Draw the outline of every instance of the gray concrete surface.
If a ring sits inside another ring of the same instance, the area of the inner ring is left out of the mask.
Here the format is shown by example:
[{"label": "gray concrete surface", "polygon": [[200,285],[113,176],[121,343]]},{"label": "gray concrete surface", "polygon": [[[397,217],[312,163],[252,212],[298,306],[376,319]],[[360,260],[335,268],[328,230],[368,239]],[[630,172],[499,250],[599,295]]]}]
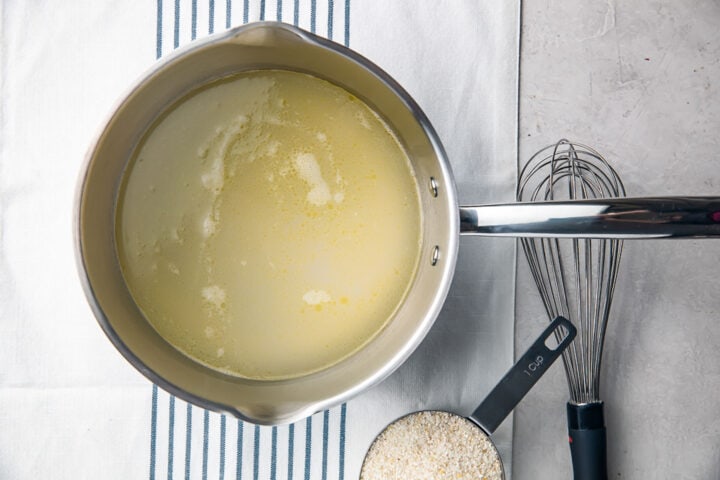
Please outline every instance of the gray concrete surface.
[{"label": "gray concrete surface", "polygon": [[[630,195],[720,195],[720,181],[720,4],[716,1],[700,0],[629,2],[578,0],[530,0],[523,2],[521,52],[519,159],[522,163],[543,146],[564,137],[596,147],[616,167]],[[614,479],[720,479],[720,307],[718,268],[720,264],[720,240],[667,241],[626,241],[606,344],[601,381],[608,431],[609,476]],[[564,372],[558,363],[516,410],[513,470],[515,480],[572,478],[564,414],[568,395]],[[545,321],[542,306],[523,256],[519,251],[516,310],[516,352],[522,352]]]}]

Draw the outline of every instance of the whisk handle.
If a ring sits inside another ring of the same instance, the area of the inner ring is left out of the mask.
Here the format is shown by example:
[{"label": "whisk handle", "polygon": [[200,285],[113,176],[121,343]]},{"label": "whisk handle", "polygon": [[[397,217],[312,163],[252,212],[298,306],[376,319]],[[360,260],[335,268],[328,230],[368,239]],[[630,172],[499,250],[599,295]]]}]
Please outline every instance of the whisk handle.
[{"label": "whisk handle", "polygon": [[519,203],[460,207],[460,232],[485,236],[583,238],[645,239],[650,238],[697,238],[720,237],[720,197],[645,197],[641,198],[620,198]]},{"label": "whisk handle", "polygon": [[607,462],[606,431],[605,427],[602,402],[577,405],[568,402],[567,408],[569,440],[574,476],[574,480],[607,480]]}]

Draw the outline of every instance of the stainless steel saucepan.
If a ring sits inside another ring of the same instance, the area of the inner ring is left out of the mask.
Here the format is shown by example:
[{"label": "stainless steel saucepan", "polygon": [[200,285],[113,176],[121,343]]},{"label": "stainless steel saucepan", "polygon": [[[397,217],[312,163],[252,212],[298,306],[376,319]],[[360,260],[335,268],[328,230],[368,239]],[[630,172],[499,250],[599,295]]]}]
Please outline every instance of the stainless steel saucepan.
[{"label": "stainless steel saucepan", "polygon": [[[236,28],[194,43],[159,62],[119,103],[88,152],[77,195],[75,235],[80,274],[88,299],[102,328],[121,353],[143,374],[169,392],[198,405],[261,424],[275,424],[291,422],[344,401],[384,379],[411,354],[428,332],[443,305],[455,268],[459,233],[510,236],[534,235],[557,236],[605,236],[629,238],[673,236],[720,236],[720,199],[624,199],[606,203],[584,202],[502,206],[458,207],[453,179],[443,147],[425,115],[400,85],[367,59],[344,47],[285,24],[264,22]],[[248,380],[219,373],[189,359],[166,342],[147,322],[130,295],[121,274],[116,252],[114,219],[118,186],[134,149],[144,132],[167,107],[200,85],[237,72],[260,69],[284,69],[310,73],[342,87],[368,103],[396,133],[410,157],[417,180],[423,212],[421,260],[404,301],[389,324],[362,351],[323,371],[290,380],[274,381]]]}]

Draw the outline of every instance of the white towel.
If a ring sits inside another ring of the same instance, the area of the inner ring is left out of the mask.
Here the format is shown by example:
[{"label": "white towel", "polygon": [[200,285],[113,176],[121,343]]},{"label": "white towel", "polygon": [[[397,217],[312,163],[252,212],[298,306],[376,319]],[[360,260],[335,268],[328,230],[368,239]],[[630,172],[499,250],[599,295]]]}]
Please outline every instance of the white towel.
[{"label": "white towel", "polygon": [[[160,56],[209,33],[258,19],[286,21],[350,46],[388,71],[413,95],[437,129],[451,159],[462,203],[512,200],[516,173],[519,6],[514,2],[464,0],[432,2],[386,2],[377,0],[168,0],[122,2],[86,0],[69,2],[1,2],[0,206],[0,479],[134,479],[138,478],[281,479],[356,479],[365,452],[374,436],[392,419],[416,409],[439,408],[468,415],[511,364],[513,357],[515,243],[510,240],[462,239],[456,276],[446,306],[428,337],[407,363],[383,383],[346,404],[286,427],[258,427],[191,406],[157,388],[126,363],[104,336],[88,308],[76,274],[72,237],[73,195],[85,150],[120,96]],[[512,431],[510,418],[494,435],[509,471]]]}]

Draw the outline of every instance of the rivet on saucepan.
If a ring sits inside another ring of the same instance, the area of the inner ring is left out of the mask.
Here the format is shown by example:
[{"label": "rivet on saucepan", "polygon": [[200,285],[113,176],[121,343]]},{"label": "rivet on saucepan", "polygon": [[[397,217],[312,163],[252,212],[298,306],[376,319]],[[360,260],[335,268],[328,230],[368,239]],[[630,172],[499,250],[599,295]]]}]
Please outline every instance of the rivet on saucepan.
[{"label": "rivet on saucepan", "polygon": [[434,266],[437,264],[439,257],[439,246],[435,245],[432,252],[431,263],[431,265]]},{"label": "rivet on saucepan", "polygon": [[433,196],[436,197],[438,196],[438,185],[434,177],[430,177],[430,190]]}]

